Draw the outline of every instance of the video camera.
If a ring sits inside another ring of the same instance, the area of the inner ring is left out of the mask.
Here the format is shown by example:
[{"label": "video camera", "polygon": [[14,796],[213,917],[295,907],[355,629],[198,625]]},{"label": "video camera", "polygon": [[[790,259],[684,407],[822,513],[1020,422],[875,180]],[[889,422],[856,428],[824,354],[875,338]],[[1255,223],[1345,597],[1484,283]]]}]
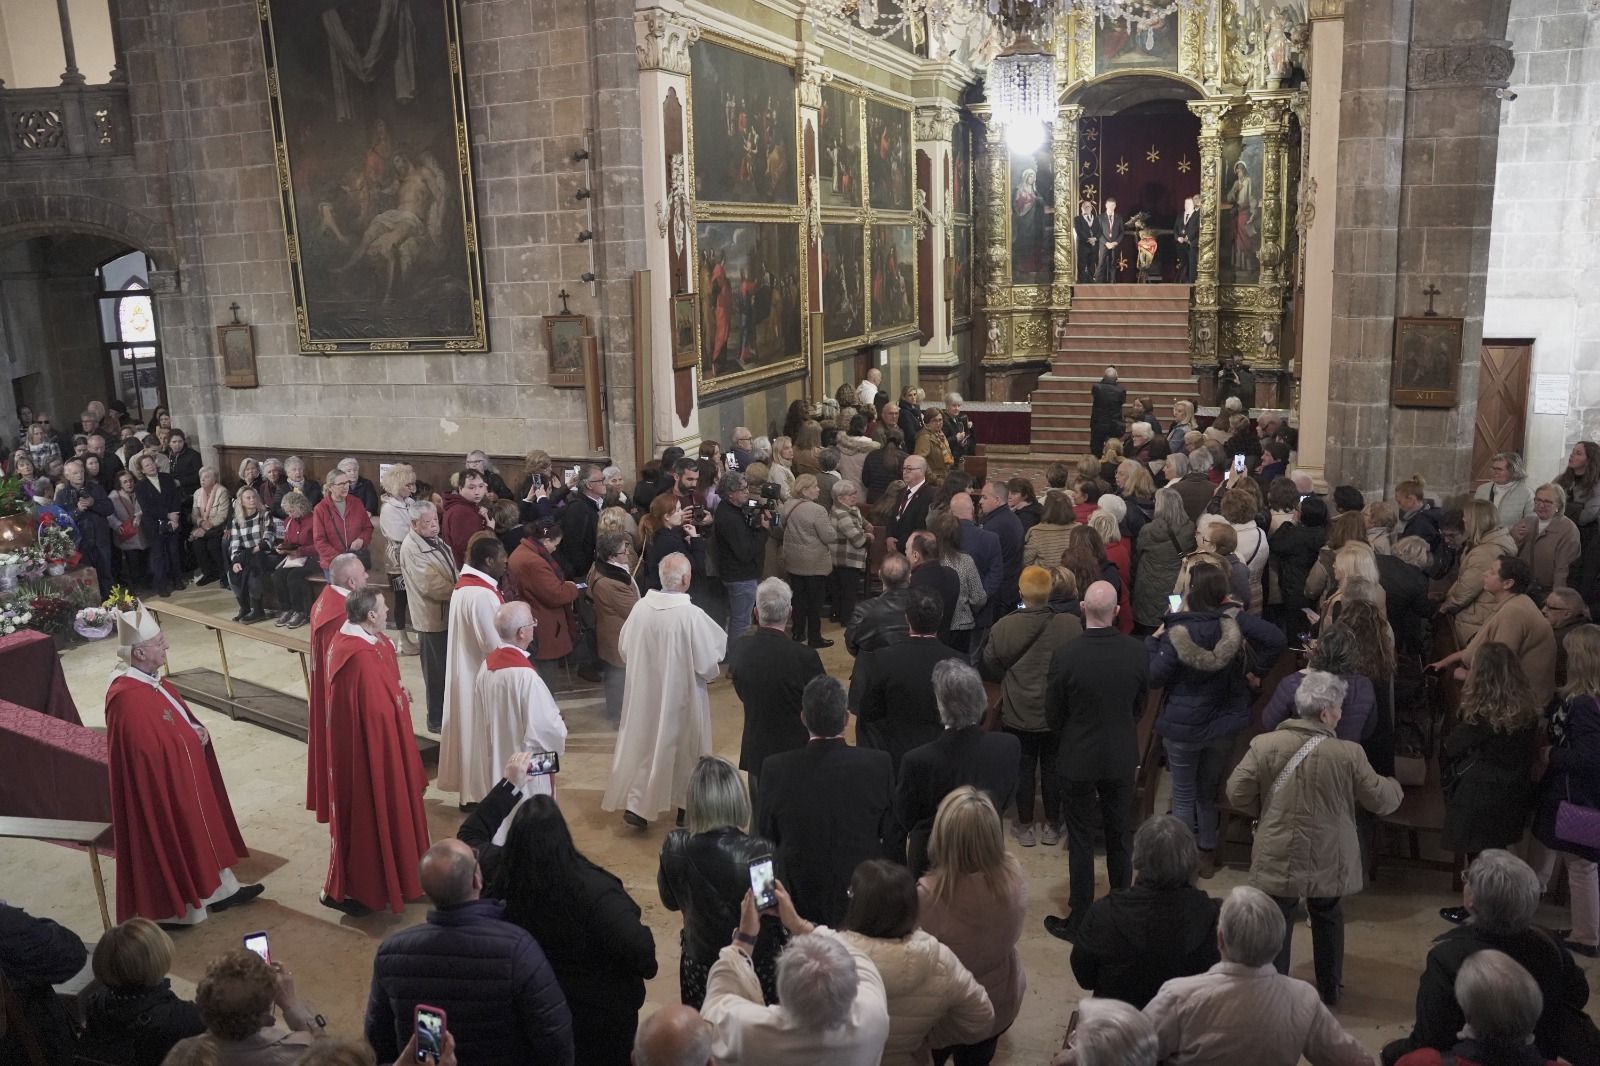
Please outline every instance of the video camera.
[{"label": "video camera", "polygon": [[768,482],[760,486],[758,495],[751,495],[745,502],[742,513],[748,525],[754,527],[762,521],[763,514],[775,514],[781,501],[781,491],[778,485]]}]

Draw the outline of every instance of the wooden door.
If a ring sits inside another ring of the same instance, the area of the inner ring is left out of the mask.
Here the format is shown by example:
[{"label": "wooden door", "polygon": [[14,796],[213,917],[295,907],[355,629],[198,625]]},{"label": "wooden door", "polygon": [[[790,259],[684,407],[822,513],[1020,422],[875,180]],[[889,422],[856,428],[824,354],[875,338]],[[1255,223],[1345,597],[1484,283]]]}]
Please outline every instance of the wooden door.
[{"label": "wooden door", "polygon": [[1522,453],[1524,449],[1531,364],[1532,340],[1485,340],[1482,347],[1472,463],[1472,478],[1475,485],[1489,479],[1489,468],[1494,455],[1503,452]]}]

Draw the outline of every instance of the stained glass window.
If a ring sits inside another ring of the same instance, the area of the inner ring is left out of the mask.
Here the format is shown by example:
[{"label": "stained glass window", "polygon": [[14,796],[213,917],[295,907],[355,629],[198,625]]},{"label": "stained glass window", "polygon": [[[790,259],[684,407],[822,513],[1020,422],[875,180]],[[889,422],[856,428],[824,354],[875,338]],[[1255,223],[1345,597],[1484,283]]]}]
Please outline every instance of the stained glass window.
[{"label": "stained glass window", "polygon": [[156,330],[153,319],[151,297],[146,295],[123,297],[118,303],[119,329],[121,340],[126,343],[151,342],[156,341]]}]

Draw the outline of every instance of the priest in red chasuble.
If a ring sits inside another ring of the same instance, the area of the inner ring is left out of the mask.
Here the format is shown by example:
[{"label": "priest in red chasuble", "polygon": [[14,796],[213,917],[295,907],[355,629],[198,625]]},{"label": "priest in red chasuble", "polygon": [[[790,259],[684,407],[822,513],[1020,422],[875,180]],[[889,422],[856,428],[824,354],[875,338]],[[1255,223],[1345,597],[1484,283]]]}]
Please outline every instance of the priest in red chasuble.
[{"label": "priest in red chasuble", "polygon": [[345,599],[352,590],[365,587],[368,579],[366,568],[355,554],[346,553],[335,557],[330,566],[328,583],[313,605],[310,617],[310,673],[308,706],[307,809],[316,812],[317,822],[328,822],[328,764],[326,731],[327,651],[345,621]]},{"label": "priest in red chasuble", "polygon": [[409,694],[401,685],[397,652],[384,632],[388,606],[376,588],[362,587],[345,597],[346,621],[333,640],[327,654],[327,730],[330,773],[330,867],[320,901],[333,908],[355,916],[386,907],[399,914],[407,901],[423,894],[417,865],[430,846],[422,798],[427,781],[413,733]]},{"label": "priest in red chasuble", "polygon": [[141,605],[118,615],[119,655],[124,664],[112,679],[106,697],[111,803],[117,853],[116,872],[117,921],[139,916],[168,925],[192,925],[204,920],[209,913],[251,901],[263,891],[260,885],[240,885],[231,868],[248,853],[236,823],[209,735],[171,684],[158,676],[169,646],[154,618]]}]

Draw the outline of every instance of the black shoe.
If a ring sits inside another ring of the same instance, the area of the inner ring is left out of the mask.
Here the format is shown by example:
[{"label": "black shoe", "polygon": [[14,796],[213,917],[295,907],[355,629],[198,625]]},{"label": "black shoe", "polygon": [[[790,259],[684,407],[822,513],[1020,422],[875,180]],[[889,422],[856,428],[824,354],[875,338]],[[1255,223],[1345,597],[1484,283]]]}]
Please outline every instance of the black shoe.
[{"label": "black shoe", "polygon": [[813,649],[824,649],[834,647],[835,641],[828,639],[820,639],[820,640],[809,642],[808,646]]},{"label": "black shoe", "polygon": [[287,624],[286,628],[293,629],[303,627],[308,624],[308,615],[297,612],[293,616],[291,621]]},{"label": "black shoe", "polygon": [[235,893],[224,899],[207,907],[209,913],[218,913],[251,902],[263,893],[265,887],[258,883],[243,886]]},{"label": "black shoe", "polygon": [[319,893],[319,902],[323,905],[352,917],[362,917],[372,913],[371,909],[353,899],[335,900],[323,893]]},{"label": "black shoe", "polygon": [[1067,942],[1074,942],[1081,925],[1081,921],[1075,920],[1070,914],[1066,917],[1051,915],[1045,917],[1043,923],[1046,931],[1054,937]]},{"label": "black shoe", "polygon": [[578,668],[576,672],[577,676],[586,682],[593,684],[597,684],[602,682],[602,676],[598,668],[591,664],[587,664]]},{"label": "black shoe", "polygon": [[267,612],[261,609],[257,608],[248,613],[243,619],[244,624],[255,624],[266,620],[270,617]]},{"label": "black shoe", "polygon": [[274,621],[275,627],[287,627],[294,616],[293,612],[285,610],[278,613]]},{"label": "black shoe", "polygon": [[476,811],[478,807],[478,803],[472,802],[464,802],[458,804],[458,810],[464,813],[470,813]]},{"label": "black shoe", "polygon": [[1457,906],[1441,908],[1439,912],[1440,917],[1451,924],[1458,925],[1464,924],[1470,916],[1470,912],[1464,907]]},{"label": "black shoe", "polygon": [[232,619],[233,622],[240,623],[245,621],[249,613],[247,610],[240,610]]},{"label": "black shoe", "polygon": [[425,725],[425,731],[431,734],[438,735],[442,733],[442,722],[427,722]]},{"label": "black shoe", "polygon": [[628,809],[623,812],[623,820],[626,825],[632,828],[644,830],[648,828],[649,822]]},{"label": "black shoe", "polygon": [[203,587],[219,579],[212,576],[204,576],[195,583],[197,587]]},{"label": "black shoe", "polygon": [[169,933],[176,932],[193,928],[194,926],[188,923],[168,922],[156,922],[158,928]]},{"label": "black shoe", "polygon": [[686,812],[684,808],[678,808],[676,812],[676,826],[682,828],[685,824]]},{"label": "black shoe", "polygon": [[1562,939],[1562,945],[1574,954],[1590,958],[1600,957],[1600,947],[1576,943],[1568,939]]},{"label": "black shoe", "polygon": [[1331,1010],[1336,1009],[1339,1003],[1340,997],[1340,993],[1338,989],[1331,991],[1319,991],[1319,995],[1324,1005]]}]

